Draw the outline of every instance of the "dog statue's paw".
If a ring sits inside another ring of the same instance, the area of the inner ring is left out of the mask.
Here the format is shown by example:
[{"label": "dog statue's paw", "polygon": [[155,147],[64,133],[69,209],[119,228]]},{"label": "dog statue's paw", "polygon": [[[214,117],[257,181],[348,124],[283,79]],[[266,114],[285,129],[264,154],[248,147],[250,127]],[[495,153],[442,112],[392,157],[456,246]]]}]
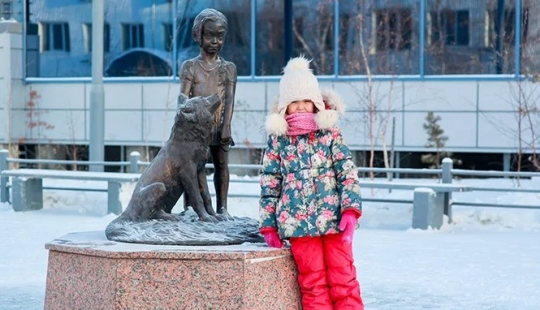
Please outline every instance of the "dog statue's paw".
[{"label": "dog statue's paw", "polygon": [[159,210],[154,214],[154,218],[159,220],[172,221],[179,221],[179,217],[177,215],[173,214],[167,213],[161,210]]},{"label": "dog statue's paw", "polygon": [[199,216],[200,221],[206,222],[217,223],[220,221],[215,217],[210,215],[205,215],[200,217]]},{"label": "dog statue's paw", "polygon": [[234,218],[228,213],[227,209],[223,208],[219,210],[218,209],[216,217],[221,221],[234,221]]},{"label": "dog statue's paw", "polygon": [[230,215],[216,214],[215,218],[216,217],[219,221],[234,221],[234,218],[231,216]]}]

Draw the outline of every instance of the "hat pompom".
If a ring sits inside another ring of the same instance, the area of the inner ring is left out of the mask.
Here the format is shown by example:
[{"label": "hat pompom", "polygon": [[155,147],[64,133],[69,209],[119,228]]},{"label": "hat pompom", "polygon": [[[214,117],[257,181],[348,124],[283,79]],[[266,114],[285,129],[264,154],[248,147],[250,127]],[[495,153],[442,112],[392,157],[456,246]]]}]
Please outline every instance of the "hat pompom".
[{"label": "hat pompom", "polygon": [[310,69],[309,65],[311,61],[301,56],[302,57],[297,57],[292,59],[289,61],[284,69],[284,73],[287,73],[293,70],[310,70]]}]

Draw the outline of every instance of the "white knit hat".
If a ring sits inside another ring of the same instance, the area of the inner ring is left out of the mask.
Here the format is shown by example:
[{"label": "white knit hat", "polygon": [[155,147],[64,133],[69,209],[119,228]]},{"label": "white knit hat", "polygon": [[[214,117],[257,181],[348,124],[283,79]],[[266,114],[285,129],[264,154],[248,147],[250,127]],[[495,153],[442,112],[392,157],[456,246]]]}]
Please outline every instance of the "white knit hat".
[{"label": "white knit hat", "polygon": [[[321,93],[325,108],[316,112],[315,119],[318,128],[323,129],[329,128],[335,125],[339,119],[339,116],[345,113],[345,105],[341,97],[333,91],[329,89],[321,89]],[[285,135],[288,128],[288,124],[285,118],[285,109],[278,110],[279,100],[277,97],[271,107],[269,115],[266,117],[265,126],[266,131],[270,134],[281,135]]]},{"label": "white knit hat", "polygon": [[301,100],[311,100],[319,111],[323,111],[325,108],[317,79],[313,73],[309,66],[310,61],[302,56],[290,59],[282,72],[284,73],[280,81],[279,90],[279,101],[278,106],[279,114],[284,115],[286,111],[287,106],[294,101]]}]

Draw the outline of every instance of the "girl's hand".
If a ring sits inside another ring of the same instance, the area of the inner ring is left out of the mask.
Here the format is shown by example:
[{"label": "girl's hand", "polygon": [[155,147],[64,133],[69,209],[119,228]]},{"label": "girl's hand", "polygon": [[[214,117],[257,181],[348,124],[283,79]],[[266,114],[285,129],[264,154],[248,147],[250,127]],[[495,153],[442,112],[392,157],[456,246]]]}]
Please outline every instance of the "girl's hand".
[{"label": "girl's hand", "polygon": [[357,223],[357,219],[353,211],[345,211],[342,216],[342,218],[339,225],[339,229],[344,232],[343,233],[343,237],[342,238],[343,242],[348,243],[352,243],[353,236],[355,228]]},{"label": "girl's hand", "polygon": [[284,241],[280,239],[276,231],[268,231],[263,234],[265,241],[269,246],[276,248],[283,248],[284,244]]}]

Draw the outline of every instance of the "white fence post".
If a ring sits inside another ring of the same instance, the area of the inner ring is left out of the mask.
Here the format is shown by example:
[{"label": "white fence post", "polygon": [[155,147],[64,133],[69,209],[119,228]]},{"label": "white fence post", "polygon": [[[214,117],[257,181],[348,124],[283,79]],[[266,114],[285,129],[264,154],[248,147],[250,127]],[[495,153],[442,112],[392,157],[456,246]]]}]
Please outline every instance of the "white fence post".
[{"label": "white fence post", "polygon": [[136,151],[134,151],[130,153],[130,160],[129,158],[130,164],[130,173],[138,173],[139,171],[139,166],[138,168],[140,157],[140,153]]},{"label": "white fence post", "polygon": [[443,216],[442,211],[439,204],[436,203],[436,192],[429,188],[416,188],[414,191],[413,207],[412,228],[415,229],[428,229],[429,227],[439,229],[442,225],[443,220]]},{"label": "white fence post", "polygon": [[[452,178],[453,160],[447,157],[442,160],[442,176],[441,180],[443,184],[452,184]],[[444,214],[448,216],[448,222],[451,223],[452,221],[452,216],[451,203],[452,195],[449,191],[443,194]]]},{"label": "white fence post", "polygon": [[[7,183],[8,179],[7,177],[0,177],[0,202],[6,203],[9,199],[9,191],[7,187]],[[9,164],[7,160],[9,156],[9,152],[10,151],[4,149],[0,150],[0,172],[4,171],[9,169]]]}]

